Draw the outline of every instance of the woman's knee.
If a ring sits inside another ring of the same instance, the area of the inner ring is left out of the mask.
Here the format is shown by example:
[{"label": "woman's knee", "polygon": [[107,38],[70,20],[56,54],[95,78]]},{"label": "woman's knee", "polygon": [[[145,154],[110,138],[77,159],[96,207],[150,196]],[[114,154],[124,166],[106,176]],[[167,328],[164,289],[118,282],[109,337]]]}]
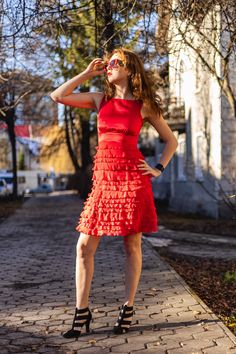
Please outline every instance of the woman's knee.
[{"label": "woman's knee", "polygon": [[91,236],[83,234],[84,235],[81,234],[78,240],[76,248],[76,252],[78,257],[81,258],[85,258],[94,256],[95,253],[99,242],[100,237]]},{"label": "woman's knee", "polygon": [[142,251],[141,247],[141,235],[139,234],[135,234],[137,235],[131,235],[125,236],[124,241],[125,251],[127,255],[140,255],[141,251]]}]

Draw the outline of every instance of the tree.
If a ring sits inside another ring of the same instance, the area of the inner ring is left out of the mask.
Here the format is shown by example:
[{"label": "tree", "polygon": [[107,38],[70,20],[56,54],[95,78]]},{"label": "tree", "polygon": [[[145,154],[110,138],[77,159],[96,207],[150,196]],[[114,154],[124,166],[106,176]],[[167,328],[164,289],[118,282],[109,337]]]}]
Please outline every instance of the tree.
[{"label": "tree", "polygon": [[[118,14],[118,4],[115,4],[111,1],[106,0],[99,2],[80,1],[78,11],[69,11],[63,14],[63,21],[57,17],[53,20],[54,24],[50,33],[41,18],[40,23],[36,30],[49,39],[48,48],[56,57],[57,70],[56,75],[65,81],[85,69],[93,57],[104,54],[105,50],[110,50],[117,45],[121,45],[121,40],[124,40],[127,33],[120,32],[129,17],[127,11],[122,15]],[[66,140],[70,156],[77,174],[84,176],[81,180],[86,182],[84,187],[84,183],[80,183],[81,187],[80,195],[85,196],[89,193],[87,182],[91,172],[88,168],[92,163],[90,151],[90,113],[88,110],[76,109],[69,107],[64,107],[64,125],[66,136]],[[80,92],[88,91],[95,88],[101,89],[101,79],[96,77],[89,82],[86,82],[78,88]],[[133,25],[137,20],[130,17],[129,22]],[[121,22],[115,21],[115,16],[119,16]],[[78,154],[78,142],[80,145],[80,154]],[[81,155],[81,164],[77,161]],[[80,123],[76,125],[78,118]]]},{"label": "tree", "polygon": [[[215,77],[221,89],[228,101],[236,119],[236,98],[231,77],[232,64],[235,60],[236,38],[236,3],[232,0],[227,0],[223,1],[215,0],[200,1],[190,0],[169,1],[162,0],[158,8],[159,20],[156,33],[157,38],[156,47],[159,55],[165,56],[169,53],[180,53],[182,47],[187,47],[195,53],[196,59],[203,67],[208,72]],[[218,58],[220,61],[220,70],[218,66]]]},{"label": "tree", "polygon": [[[39,77],[37,78],[18,71],[8,71],[2,73],[0,80],[0,121],[2,121],[7,125],[7,129],[11,146],[12,158],[13,184],[13,196],[17,198],[17,163],[16,148],[15,125],[15,121],[20,117],[17,117],[17,108],[24,100],[29,99],[29,96],[32,95],[37,96],[40,91],[48,91],[51,86],[49,80],[46,80]],[[42,97],[35,101],[34,109],[36,110],[37,107],[41,101]],[[28,113],[26,109],[27,105],[24,105],[25,109],[24,114]],[[37,116],[37,120],[40,118]]]},{"label": "tree", "polygon": [[[141,1],[135,0],[134,2],[106,0],[69,1],[65,3],[60,0],[52,1],[34,2],[29,6],[24,0],[19,0],[17,5],[12,1],[4,3],[3,13],[11,13],[1,34],[2,43],[5,43],[5,49],[9,48],[8,43],[14,48],[12,56],[19,61],[33,61],[32,70],[41,70],[47,62],[50,63],[49,70],[47,74],[57,80],[58,85],[60,80],[64,81],[72,77],[85,68],[94,56],[102,56],[105,51],[110,50],[120,44],[138,50],[145,60],[153,60],[156,56],[154,49],[154,26],[151,26],[156,12],[157,1]],[[76,171],[85,171],[91,162],[91,156],[88,156],[89,148],[89,112],[77,109],[65,108],[64,118],[68,149]],[[79,91],[101,88],[101,79],[95,78],[90,82],[80,86]],[[81,145],[82,165],[79,163],[77,154],[78,148],[77,143]],[[80,120],[79,131],[76,127],[76,119]]]}]

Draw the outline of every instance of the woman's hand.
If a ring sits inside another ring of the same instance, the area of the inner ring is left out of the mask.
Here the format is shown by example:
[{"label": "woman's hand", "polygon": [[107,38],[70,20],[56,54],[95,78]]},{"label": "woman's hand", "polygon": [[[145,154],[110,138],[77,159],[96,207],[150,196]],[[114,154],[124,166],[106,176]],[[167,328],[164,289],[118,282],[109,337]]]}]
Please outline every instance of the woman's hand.
[{"label": "woman's hand", "polygon": [[100,58],[94,58],[90,63],[85,70],[66,82],[61,85],[55,90],[49,96],[56,102],[75,107],[82,108],[97,109],[95,102],[94,96],[99,93],[85,92],[74,93],[73,90],[87,80],[94,76],[103,74],[105,70],[106,72],[105,66],[106,62],[105,62]]},{"label": "woman's hand", "polygon": [[140,170],[144,170],[147,171],[141,174],[143,175],[150,174],[154,177],[158,177],[162,172],[160,170],[153,168],[149,165],[148,165],[146,161],[142,159],[138,159],[143,162],[141,163],[143,164],[139,164],[138,166]]},{"label": "woman's hand", "polygon": [[87,67],[84,72],[85,73],[87,73],[92,76],[100,75],[106,72],[105,66],[105,62],[100,58],[95,58]]}]

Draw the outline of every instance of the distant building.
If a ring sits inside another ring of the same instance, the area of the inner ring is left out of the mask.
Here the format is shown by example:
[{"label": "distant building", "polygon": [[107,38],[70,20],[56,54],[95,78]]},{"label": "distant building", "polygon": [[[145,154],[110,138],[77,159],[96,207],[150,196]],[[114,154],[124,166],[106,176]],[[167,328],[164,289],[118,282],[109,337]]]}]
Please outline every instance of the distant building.
[{"label": "distant building", "polygon": [[[58,119],[58,108],[48,96],[46,92],[36,92],[38,93],[33,93],[27,96],[18,103],[15,110],[15,125],[16,149],[18,169],[27,170],[41,170],[39,155],[40,157],[40,151],[43,141],[43,136],[42,134],[44,127],[57,123]],[[12,168],[12,152],[6,124],[3,118],[0,122],[0,169],[11,170]],[[17,85],[16,89],[19,89]]]},{"label": "distant building", "polygon": [[[16,145],[16,149],[18,165],[18,169],[37,170],[39,167],[38,160],[40,145],[40,137],[33,136],[32,129],[32,125],[15,125]],[[7,127],[4,123],[0,122],[0,169],[6,169],[8,170],[12,169],[12,156],[11,147],[7,131]]]}]

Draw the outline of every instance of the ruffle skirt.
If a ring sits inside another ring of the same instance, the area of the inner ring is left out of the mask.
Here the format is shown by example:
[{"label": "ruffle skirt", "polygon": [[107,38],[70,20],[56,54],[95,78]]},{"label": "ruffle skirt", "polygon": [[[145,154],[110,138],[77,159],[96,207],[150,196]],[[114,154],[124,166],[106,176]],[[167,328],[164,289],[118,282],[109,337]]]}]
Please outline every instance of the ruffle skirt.
[{"label": "ruffle skirt", "polygon": [[158,231],[158,219],[156,211],[152,189],[151,179],[151,175],[141,175],[145,170],[139,170],[137,165],[141,163],[140,159],[145,158],[137,147],[125,146],[111,142],[107,143],[103,142],[96,147],[96,152],[93,158],[93,164],[92,189],[84,203],[83,209],[80,216],[76,230],[92,236],[124,236],[141,232],[154,232]]}]

